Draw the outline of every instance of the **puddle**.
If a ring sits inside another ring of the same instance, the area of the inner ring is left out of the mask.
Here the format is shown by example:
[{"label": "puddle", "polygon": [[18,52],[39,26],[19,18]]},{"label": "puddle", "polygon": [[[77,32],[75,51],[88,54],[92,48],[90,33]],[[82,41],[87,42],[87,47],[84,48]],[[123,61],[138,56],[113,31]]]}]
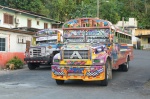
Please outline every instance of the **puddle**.
[{"label": "puddle", "polygon": [[26,88],[31,88],[36,87],[30,84],[20,83],[0,83],[0,87],[5,88],[21,88],[19,87],[23,88],[21,87]]}]

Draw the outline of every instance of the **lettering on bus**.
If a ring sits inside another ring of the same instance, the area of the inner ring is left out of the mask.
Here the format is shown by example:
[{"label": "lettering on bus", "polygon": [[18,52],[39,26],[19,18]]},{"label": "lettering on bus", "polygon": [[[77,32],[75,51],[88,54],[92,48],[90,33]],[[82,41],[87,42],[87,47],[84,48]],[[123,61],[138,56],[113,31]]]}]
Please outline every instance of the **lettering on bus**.
[{"label": "lettering on bus", "polygon": [[52,36],[56,36],[58,32],[58,30],[56,30],[44,29],[45,30],[38,31],[36,34],[36,36],[44,36],[48,35]]}]

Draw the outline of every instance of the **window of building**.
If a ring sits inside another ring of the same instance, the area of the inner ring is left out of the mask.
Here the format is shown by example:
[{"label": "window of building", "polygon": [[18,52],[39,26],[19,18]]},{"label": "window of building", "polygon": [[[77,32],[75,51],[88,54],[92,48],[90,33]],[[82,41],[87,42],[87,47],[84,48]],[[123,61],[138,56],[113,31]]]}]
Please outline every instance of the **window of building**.
[{"label": "window of building", "polygon": [[26,36],[18,35],[17,38],[17,42],[21,44],[26,44],[26,41],[31,41],[31,38]]},{"label": "window of building", "polygon": [[39,21],[37,21],[37,25],[39,25]]},{"label": "window of building", "polygon": [[6,50],[5,47],[6,43],[6,39],[4,38],[0,38],[0,51],[5,51]]},{"label": "window of building", "polygon": [[30,29],[31,25],[31,20],[29,18],[27,21],[27,27],[29,27]]},{"label": "window of building", "polygon": [[4,13],[4,23],[7,24],[12,24],[13,26],[13,15],[11,15]]},{"label": "window of building", "polygon": [[48,23],[44,23],[44,29],[47,29],[48,27]]},{"label": "window of building", "polygon": [[148,42],[150,45],[150,38],[148,38]]}]

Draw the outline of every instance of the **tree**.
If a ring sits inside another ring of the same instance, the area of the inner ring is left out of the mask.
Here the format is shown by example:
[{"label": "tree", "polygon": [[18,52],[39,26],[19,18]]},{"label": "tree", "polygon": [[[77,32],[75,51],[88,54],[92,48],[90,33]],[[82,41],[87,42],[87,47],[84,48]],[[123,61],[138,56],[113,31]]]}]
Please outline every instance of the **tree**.
[{"label": "tree", "polygon": [[[96,17],[97,15],[97,0],[0,0],[0,4],[4,6],[6,6],[18,9],[27,10],[40,14],[45,15],[50,18],[57,20],[64,21],[74,18],[86,16],[85,17],[93,16],[91,17]],[[108,20],[114,24],[118,21],[123,19],[121,18],[124,17],[126,22],[130,17],[133,17],[137,19],[139,27],[146,28],[146,29],[150,28],[150,14],[148,13],[150,10],[150,0],[107,0],[108,2],[105,0],[100,0],[100,18]]]},{"label": "tree", "polygon": [[45,15],[48,15],[49,11],[42,3],[41,0],[5,0],[2,2],[0,2],[2,5],[7,6],[13,8],[19,9],[26,10],[37,13]]}]

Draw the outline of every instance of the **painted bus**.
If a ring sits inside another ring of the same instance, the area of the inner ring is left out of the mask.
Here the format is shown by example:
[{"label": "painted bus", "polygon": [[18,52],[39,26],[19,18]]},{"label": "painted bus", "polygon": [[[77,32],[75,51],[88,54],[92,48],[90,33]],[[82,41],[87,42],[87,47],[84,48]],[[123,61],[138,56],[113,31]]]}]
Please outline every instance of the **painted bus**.
[{"label": "painted bus", "polygon": [[64,83],[64,81],[68,80],[72,80],[94,81],[100,81],[100,85],[107,86],[108,84],[108,80],[113,78],[112,77],[112,70],[117,70],[128,71],[129,67],[129,63],[133,58],[133,48],[131,40],[132,40],[132,36],[129,32],[116,27],[109,21],[97,18],[76,18],[78,19],[73,19],[68,21],[63,24],[63,40],[64,44],[61,48],[60,53],[58,53],[54,56],[53,60],[52,71],[52,78],[55,79],[57,84],[60,85]]},{"label": "painted bus", "polygon": [[27,56],[24,59],[24,60],[27,64],[29,69],[32,70],[36,69],[37,67],[46,65],[51,66],[53,58],[54,55],[58,53],[59,53],[60,49],[60,48],[62,45],[62,30],[58,29],[45,29],[38,31],[33,37],[33,39],[31,45],[30,44],[30,43],[26,45],[28,45],[27,50],[25,55]]}]

